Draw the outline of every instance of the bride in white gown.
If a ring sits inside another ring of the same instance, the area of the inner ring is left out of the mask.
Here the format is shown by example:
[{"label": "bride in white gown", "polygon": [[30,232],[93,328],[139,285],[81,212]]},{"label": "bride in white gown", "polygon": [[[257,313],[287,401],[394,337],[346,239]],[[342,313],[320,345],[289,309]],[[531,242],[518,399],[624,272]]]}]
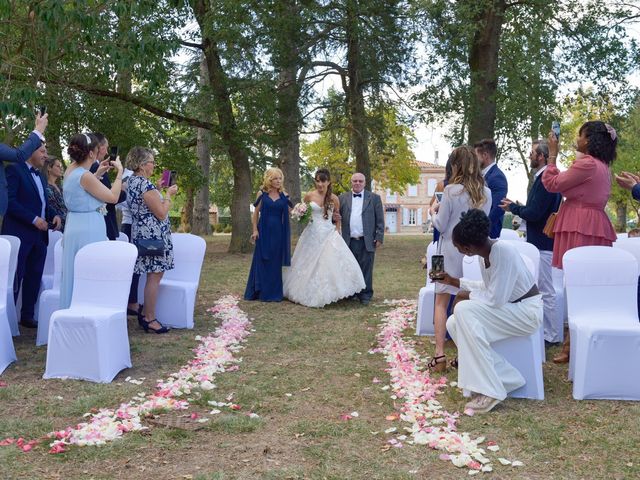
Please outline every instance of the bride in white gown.
[{"label": "bride in white gown", "polygon": [[319,308],[343,298],[352,296],[365,288],[365,282],[358,263],[340,234],[340,223],[333,225],[332,220],[333,211],[339,211],[339,201],[337,196],[332,193],[329,170],[319,169],[315,175],[316,189],[307,193],[304,198],[304,202],[309,202],[312,210],[312,220],[306,227],[300,237],[291,260],[291,266],[284,269],[283,276],[284,296],[293,302],[307,306]]}]

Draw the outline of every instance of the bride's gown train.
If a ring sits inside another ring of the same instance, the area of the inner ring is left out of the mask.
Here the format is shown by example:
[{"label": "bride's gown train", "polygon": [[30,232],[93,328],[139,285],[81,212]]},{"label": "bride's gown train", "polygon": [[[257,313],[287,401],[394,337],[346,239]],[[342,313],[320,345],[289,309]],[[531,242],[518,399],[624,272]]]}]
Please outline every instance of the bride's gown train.
[{"label": "bride's gown train", "polygon": [[290,301],[311,307],[322,307],[343,298],[356,294],[365,288],[365,282],[358,263],[342,237],[337,231],[331,219],[331,211],[328,219],[323,218],[323,208],[311,201],[312,221],[304,230],[300,237],[291,260],[291,267],[284,267],[283,278],[283,283],[284,294]]}]

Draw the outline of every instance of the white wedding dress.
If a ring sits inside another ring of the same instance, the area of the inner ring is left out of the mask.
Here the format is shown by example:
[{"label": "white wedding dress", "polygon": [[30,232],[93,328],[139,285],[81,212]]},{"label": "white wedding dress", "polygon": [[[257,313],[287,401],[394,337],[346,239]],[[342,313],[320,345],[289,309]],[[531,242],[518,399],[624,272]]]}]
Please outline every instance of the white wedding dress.
[{"label": "white wedding dress", "polygon": [[311,307],[319,308],[343,298],[356,294],[366,287],[360,267],[352,253],[332,222],[330,211],[328,219],[323,218],[323,208],[311,201],[312,221],[306,227],[300,237],[291,260],[291,266],[283,268],[283,286],[284,294],[290,301]]}]

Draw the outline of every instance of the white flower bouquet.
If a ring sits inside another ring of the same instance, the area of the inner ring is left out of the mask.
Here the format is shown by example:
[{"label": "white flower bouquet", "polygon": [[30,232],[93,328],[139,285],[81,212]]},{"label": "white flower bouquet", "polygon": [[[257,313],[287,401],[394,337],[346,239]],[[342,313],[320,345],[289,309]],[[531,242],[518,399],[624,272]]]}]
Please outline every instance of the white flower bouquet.
[{"label": "white flower bouquet", "polygon": [[305,224],[312,221],[311,216],[312,210],[309,203],[302,202],[296,204],[293,208],[291,214],[291,218],[297,221],[302,224]]}]

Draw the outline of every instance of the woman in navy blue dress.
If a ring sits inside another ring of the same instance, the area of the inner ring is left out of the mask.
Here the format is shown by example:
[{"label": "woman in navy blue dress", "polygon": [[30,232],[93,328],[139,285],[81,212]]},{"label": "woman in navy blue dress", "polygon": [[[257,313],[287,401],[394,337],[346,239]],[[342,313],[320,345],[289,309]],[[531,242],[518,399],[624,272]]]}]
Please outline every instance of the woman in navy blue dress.
[{"label": "woman in navy blue dress", "polygon": [[282,189],[283,181],[283,172],[277,168],[270,168],[265,172],[262,189],[258,194],[252,219],[253,229],[252,239],[256,243],[250,272],[244,296],[245,300],[255,300],[277,302],[283,300],[282,266],[290,266],[290,235],[289,212],[291,205],[288,197]]}]

